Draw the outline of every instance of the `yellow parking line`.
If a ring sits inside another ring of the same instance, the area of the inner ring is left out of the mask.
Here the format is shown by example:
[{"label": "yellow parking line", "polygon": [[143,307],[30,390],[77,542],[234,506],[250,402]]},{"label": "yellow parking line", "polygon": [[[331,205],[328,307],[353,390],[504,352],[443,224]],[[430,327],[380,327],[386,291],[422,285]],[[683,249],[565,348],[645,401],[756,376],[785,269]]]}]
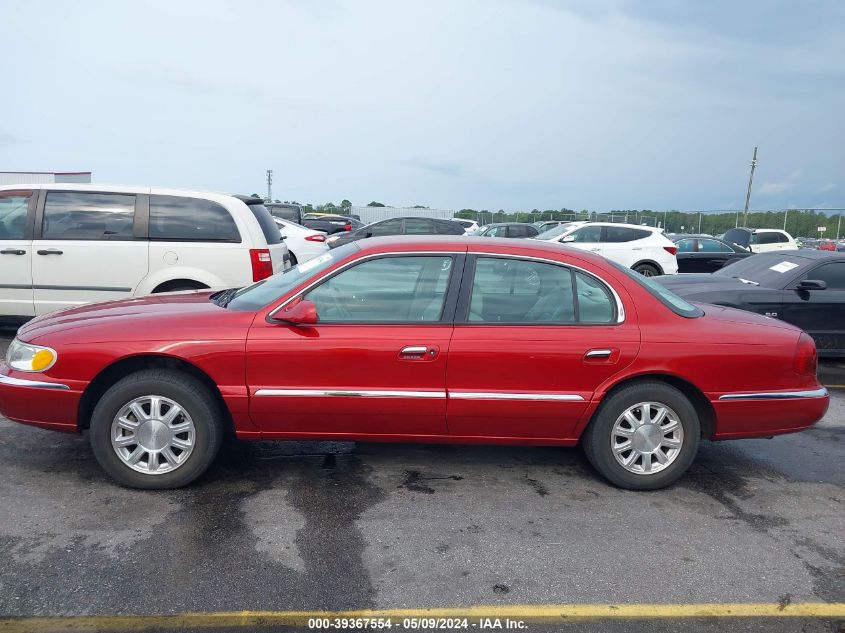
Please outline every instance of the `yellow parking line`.
[{"label": "yellow parking line", "polygon": [[217,628],[235,629],[260,626],[305,626],[312,618],[335,619],[373,618],[390,619],[398,628],[403,618],[467,618],[471,623],[485,617],[547,623],[575,619],[613,619],[770,618],[794,617],[803,618],[845,618],[845,603],[816,603],[711,603],[685,604],[625,604],[497,605],[420,609],[353,610],[343,611],[257,611],[188,613],[171,615],[121,615],[0,618],[0,632],[31,633],[76,633],[88,631],[134,632],[150,630]]},{"label": "yellow parking line", "polygon": [[824,386],[828,387],[826,388],[845,389],[845,385],[833,384],[829,384]]}]

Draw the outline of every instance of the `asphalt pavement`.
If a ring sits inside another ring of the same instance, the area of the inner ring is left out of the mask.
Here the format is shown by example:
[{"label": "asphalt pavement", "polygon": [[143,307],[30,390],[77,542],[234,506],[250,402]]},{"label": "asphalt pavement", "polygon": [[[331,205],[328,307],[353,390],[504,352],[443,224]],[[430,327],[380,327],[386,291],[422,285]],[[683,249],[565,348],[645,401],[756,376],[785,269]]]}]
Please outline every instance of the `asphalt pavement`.
[{"label": "asphalt pavement", "polygon": [[[527,605],[592,605],[777,603],[788,614],[792,604],[845,603],[845,364],[825,363],[819,373],[834,395],[826,418],[810,431],[771,439],[704,443],[690,472],[671,489],[647,493],[618,490],[602,481],[577,449],[555,448],[328,443],[236,443],[228,445],[209,473],[187,489],[159,492],[133,491],[112,484],[95,462],[85,437],[44,431],[0,419],[0,630],[47,631],[59,621],[71,627],[129,630],[96,619],[113,614],[173,615],[244,611],[296,611]],[[674,631],[679,630],[845,631],[843,620],[836,617],[685,618],[669,616],[630,620],[587,617],[549,624],[528,623],[528,630]],[[135,630],[222,630],[175,618],[169,624],[136,622]],[[273,629],[272,623],[245,619],[230,630]],[[26,620],[36,616],[86,616],[79,620]]]}]

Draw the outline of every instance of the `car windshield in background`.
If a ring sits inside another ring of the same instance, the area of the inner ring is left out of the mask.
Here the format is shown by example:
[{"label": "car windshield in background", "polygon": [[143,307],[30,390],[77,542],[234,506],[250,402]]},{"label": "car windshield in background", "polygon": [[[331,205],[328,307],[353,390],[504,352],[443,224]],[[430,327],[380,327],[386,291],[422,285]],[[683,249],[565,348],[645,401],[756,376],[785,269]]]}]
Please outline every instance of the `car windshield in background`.
[{"label": "car windshield in background", "polygon": [[255,311],[267,306],[303,281],[327,269],[336,262],[344,258],[359,248],[353,241],[291,268],[238,290],[225,306],[236,311]]},{"label": "car windshield in background", "polygon": [[629,268],[611,260],[607,260],[610,264],[636,282],[649,292],[654,297],[677,315],[687,318],[697,318],[703,316],[704,312],[701,309],[672,292],[663,286],[652,277],[646,277],[636,272]]},{"label": "car windshield in background", "polygon": [[549,240],[559,236],[566,232],[572,228],[571,224],[565,223],[566,224],[561,224],[554,227],[541,233],[533,238],[539,240]]},{"label": "car windshield in background", "polygon": [[757,254],[738,261],[725,268],[712,273],[714,276],[734,278],[753,282],[765,287],[780,288],[785,274],[795,269],[806,265],[807,259],[803,257],[796,251],[781,251],[777,252]]}]

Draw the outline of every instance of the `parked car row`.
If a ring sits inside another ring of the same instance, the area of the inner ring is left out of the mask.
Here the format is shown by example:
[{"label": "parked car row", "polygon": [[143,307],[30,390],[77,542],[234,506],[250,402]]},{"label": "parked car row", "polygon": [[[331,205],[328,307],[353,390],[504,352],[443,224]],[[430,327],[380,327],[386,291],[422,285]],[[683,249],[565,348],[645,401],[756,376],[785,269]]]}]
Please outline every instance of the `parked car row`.
[{"label": "parked car row", "polygon": [[0,318],[30,317],[89,302],[180,290],[242,286],[265,278],[290,266],[288,250],[275,222],[259,198],[162,188],[67,184],[0,186]]}]

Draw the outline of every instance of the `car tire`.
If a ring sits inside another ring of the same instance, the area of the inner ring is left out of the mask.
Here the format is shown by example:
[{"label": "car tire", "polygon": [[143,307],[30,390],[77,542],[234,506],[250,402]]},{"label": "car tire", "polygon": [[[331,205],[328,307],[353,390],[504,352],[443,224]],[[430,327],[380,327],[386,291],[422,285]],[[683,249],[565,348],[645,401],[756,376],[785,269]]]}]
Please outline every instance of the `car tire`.
[{"label": "car tire", "polygon": [[613,393],[603,401],[582,438],[583,447],[587,458],[596,470],[614,485],[631,490],[653,490],[669,486],[685,473],[695,458],[700,439],[700,422],[695,408],[682,392],[666,383],[649,381],[633,384]]},{"label": "car tire", "polygon": [[656,266],[646,263],[642,263],[634,266],[633,271],[642,275],[646,277],[651,277],[660,275],[661,273]]},{"label": "car tire", "polygon": [[294,254],[294,253],[289,251],[289,258],[291,266],[292,267],[297,265],[298,264],[298,260]]},{"label": "car tire", "polygon": [[117,482],[127,487],[143,489],[170,489],[185,486],[205,472],[219,451],[224,434],[224,414],[221,406],[207,387],[191,376],[179,371],[151,369],[137,372],[122,379],[109,388],[95,406],[91,420],[89,438],[95,457],[104,470]]}]

